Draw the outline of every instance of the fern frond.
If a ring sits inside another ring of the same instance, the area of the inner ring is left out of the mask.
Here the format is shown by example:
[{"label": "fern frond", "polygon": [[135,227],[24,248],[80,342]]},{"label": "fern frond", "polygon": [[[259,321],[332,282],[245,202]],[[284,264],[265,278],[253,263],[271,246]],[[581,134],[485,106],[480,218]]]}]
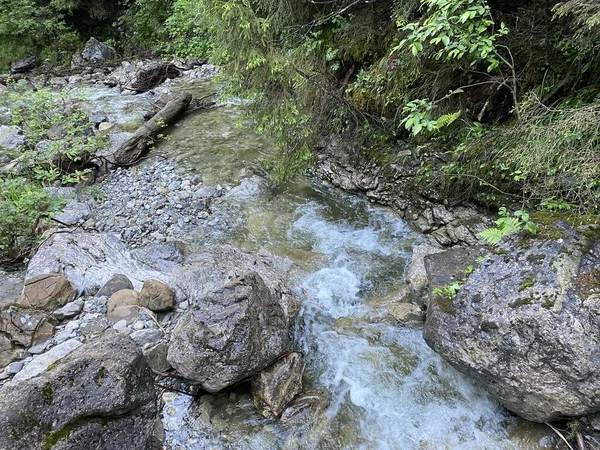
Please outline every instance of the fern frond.
[{"label": "fern frond", "polygon": [[506,233],[498,228],[490,228],[482,231],[477,235],[492,246],[496,246],[507,233]]}]

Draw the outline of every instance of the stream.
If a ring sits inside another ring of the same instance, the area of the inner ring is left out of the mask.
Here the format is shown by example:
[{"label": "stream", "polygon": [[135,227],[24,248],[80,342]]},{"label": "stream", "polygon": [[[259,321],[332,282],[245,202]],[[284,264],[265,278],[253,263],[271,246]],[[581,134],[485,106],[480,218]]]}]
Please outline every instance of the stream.
[{"label": "stream", "polygon": [[[386,309],[390,300],[400,296],[405,284],[403,275],[413,246],[426,238],[413,231],[391,210],[371,204],[361,197],[348,194],[316,180],[300,178],[246,198],[222,198],[214,208],[216,217],[234,224],[223,232],[211,233],[199,229],[187,237],[187,245],[196,248],[226,242],[252,252],[266,251],[290,259],[298,268],[291,280],[292,287],[304,302],[294,332],[294,343],[307,357],[306,387],[325,388],[331,395],[329,407],[315,423],[291,429],[275,421],[262,418],[254,409],[247,385],[217,395],[205,395],[198,399],[176,393],[164,394],[164,422],[166,433],[166,448],[175,450],[226,449],[519,449],[548,449],[558,447],[555,438],[545,426],[526,422],[513,416],[496,403],[481,387],[475,385],[447,364],[425,344],[420,327],[398,326],[388,315]],[[257,176],[264,177],[263,165],[270,146],[269,140],[252,133],[250,124],[244,123],[238,104],[228,103],[216,108],[192,114],[180,121],[157,150],[178,164],[179,170],[198,174],[206,185],[235,185]],[[210,81],[180,81],[172,83],[171,88],[191,91],[198,98],[215,90]],[[95,102],[109,101],[98,92]]]}]

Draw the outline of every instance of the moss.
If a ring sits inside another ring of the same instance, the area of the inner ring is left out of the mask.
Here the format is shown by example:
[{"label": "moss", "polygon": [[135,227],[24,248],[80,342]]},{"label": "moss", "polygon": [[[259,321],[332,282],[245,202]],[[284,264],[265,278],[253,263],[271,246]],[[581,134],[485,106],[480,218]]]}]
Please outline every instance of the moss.
[{"label": "moss", "polygon": [[496,255],[504,255],[510,253],[506,249],[498,247],[495,247],[491,249],[491,252]]},{"label": "moss", "polygon": [[550,309],[554,307],[555,305],[555,299],[547,297],[545,297],[543,302],[542,305],[543,308]]},{"label": "moss", "polygon": [[102,365],[98,371],[98,372],[94,378],[95,383],[99,386],[102,386],[103,382],[103,380],[106,376],[104,365],[103,367]]},{"label": "moss", "polygon": [[523,298],[518,298],[513,302],[509,304],[509,307],[514,308],[516,308],[533,304],[533,302],[531,299]]},{"label": "moss", "polygon": [[531,274],[529,277],[524,280],[518,288],[518,292],[521,292],[526,289],[532,287],[535,283],[536,279],[534,274]]},{"label": "moss", "polygon": [[47,433],[43,443],[42,444],[42,450],[50,450],[61,440],[70,436],[71,432],[77,428],[79,424],[78,422],[73,422],[56,431],[50,431]]},{"label": "moss", "polygon": [[49,405],[53,402],[53,396],[54,392],[52,387],[51,387],[49,383],[47,383],[42,390],[42,394],[44,399],[44,402]]},{"label": "moss", "polygon": [[437,295],[436,298],[436,303],[438,307],[439,310],[447,314],[454,316],[455,312],[453,303],[453,299],[439,295]]}]

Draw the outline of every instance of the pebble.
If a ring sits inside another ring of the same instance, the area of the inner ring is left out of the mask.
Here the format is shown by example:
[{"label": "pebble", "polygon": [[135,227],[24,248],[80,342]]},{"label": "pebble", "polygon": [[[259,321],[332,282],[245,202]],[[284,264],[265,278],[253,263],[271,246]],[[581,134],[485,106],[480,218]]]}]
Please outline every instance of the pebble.
[{"label": "pebble", "polygon": [[13,362],[8,365],[6,369],[6,372],[10,375],[14,375],[21,371],[24,365],[23,362],[19,361],[17,362]]}]

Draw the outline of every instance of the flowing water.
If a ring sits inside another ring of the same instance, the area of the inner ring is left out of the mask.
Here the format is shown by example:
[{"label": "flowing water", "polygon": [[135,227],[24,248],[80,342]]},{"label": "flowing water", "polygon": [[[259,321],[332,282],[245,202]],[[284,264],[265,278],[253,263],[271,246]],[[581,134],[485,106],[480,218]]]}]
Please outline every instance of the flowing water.
[{"label": "flowing water", "polygon": [[[193,399],[177,393],[165,394],[164,421],[169,449],[519,449],[557,448],[557,443],[544,427],[517,420],[504,410],[481,389],[449,366],[426,345],[419,327],[397,326],[386,315],[386,303],[404,288],[403,274],[413,246],[424,238],[411,231],[407,225],[391,211],[313,180],[302,179],[266,191],[250,198],[224,198],[215,208],[217,219],[235,218],[235,226],[220,234],[199,232],[189,238],[197,246],[227,241],[254,252],[265,250],[292,259],[300,269],[290,282],[304,301],[295,331],[295,344],[307,357],[306,386],[325,388],[331,395],[330,405],[316,423],[289,429],[275,421],[264,419],[255,412],[247,386],[241,386],[230,392]],[[240,126],[241,117],[237,105],[227,104],[215,109],[196,113],[182,120],[159,150],[180,163],[184,170],[197,172],[206,185],[237,184],[249,177],[263,174],[261,167],[269,142],[251,132],[248,124]],[[200,97],[213,90],[209,82],[179,85]]]}]

